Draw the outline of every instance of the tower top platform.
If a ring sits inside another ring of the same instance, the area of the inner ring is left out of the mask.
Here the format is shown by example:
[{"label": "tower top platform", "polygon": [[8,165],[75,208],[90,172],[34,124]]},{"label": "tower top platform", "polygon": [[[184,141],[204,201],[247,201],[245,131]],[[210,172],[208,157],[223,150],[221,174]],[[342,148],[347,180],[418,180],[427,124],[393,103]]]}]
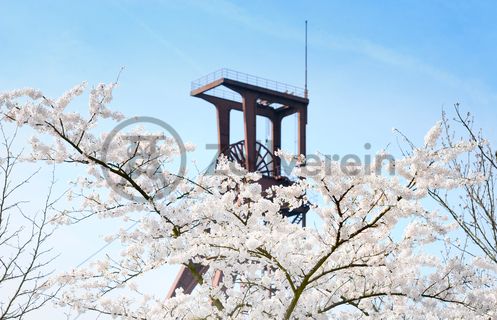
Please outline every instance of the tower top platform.
[{"label": "tower top platform", "polygon": [[[255,76],[229,69],[223,68],[211,73],[191,82],[191,95],[199,97],[211,96],[230,101],[241,103],[242,99],[241,93],[246,91],[257,93],[261,104],[272,108],[277,109],[284,105],[302,104],[307,105],[309,101],[304,89],[299,87]],[[226,87],[228,90],[221,89]]]}]

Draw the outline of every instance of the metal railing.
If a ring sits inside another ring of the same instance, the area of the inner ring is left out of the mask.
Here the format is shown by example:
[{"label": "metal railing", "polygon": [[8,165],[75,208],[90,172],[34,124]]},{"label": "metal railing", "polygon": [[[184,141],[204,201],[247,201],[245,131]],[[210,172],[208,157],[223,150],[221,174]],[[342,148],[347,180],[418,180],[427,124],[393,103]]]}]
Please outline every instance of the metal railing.
[{"label": "metal railing", "polygon": [[301,97],[305,98],[305,90],[302,88],[287,84],[251,75],[228,69],[223,68],[213,72],[196,80],[192,81],[191,88],[193,90],[197,89],[207,84],[217,80],[223,78],[229,79],[256,86],[268,89]]}]

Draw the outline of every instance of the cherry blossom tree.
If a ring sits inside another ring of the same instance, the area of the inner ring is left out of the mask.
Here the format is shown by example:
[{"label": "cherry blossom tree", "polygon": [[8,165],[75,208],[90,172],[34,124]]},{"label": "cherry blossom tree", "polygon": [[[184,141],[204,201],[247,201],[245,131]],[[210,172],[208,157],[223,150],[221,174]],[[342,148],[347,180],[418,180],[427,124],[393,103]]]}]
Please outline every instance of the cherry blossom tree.
[{"label": "cherry blossom tree", "polygon": [[[84,268],[78,268],[58,276],[55,282],[64,286],[59,302],[82,312],[90,310],[127,319],[201,319],[208,318],[303,319],[356,319],[367,316],[374,318],[432,319],[451,318],[488,319],[497,317],[496,267],[487,256],[464,257],[447,249],[441,252],[433,248],[449,248],[458,225],[442,213],[425,204],[430,192],[461,188],[477,184],[485,179],[483,172],[469,171],[463,175],[449,164],[479,145],[471,140],[445,145],[440,142],[442,123],[437,123],[425,136],[424,145],[413,149],[412,153],[394,161],[395,175],[386,175],[361,167],[345,172],[338,162],[320,161],[311,170],[303,165],[294,168],[294,184],[262,190],[258,180],[262,178],[220,157],[215,174],[192,177],[187,173],[179,175],[168,169],[170,162],[192,147],[183,148],[168,136],[156,145],[156,152],[135,159],[137,152],[130,152],[129,135],[118,133],[108,142],[109,133],[99,131],[98,124],[104,121],[121,121],[124,116],[109,109],[115,83],[98,85],[89,90],[89,114],[71,112],[66,108],[75,97],[84,94],[86,86],[83,82],[56,99],[51,99],[38,90],[22,89],[0,94],[0,105],[4,120],[35,129],[38,135],[32,140],[32,160],[70,163],[87,168],[86,174],[76,177],[73,194],[81,198],[81,212],[111,219],[139,218],[138,228],[108,237],[120,241],[125,247],[119,257],[108,256]],[[193,271],[199,283],[195,291],[188,295],[178,290],[173,298],[149,294],[140,287],[140,276],[167,264],[181,264]],[[307,204],[316,223],[303,229],[282,216],[281,211],[294,209]],[[217,270],[222,270],[224,279],[220,287],[210,282]],[[198,264],[210,266],[206,273],[195,272]],[[138,170],[145,168],[148,175],[137,175]],[[77,218],[62,214],[61,221]],[[132,150],[141,148],[139,143],[132,143]],[[134,133],[145,137],[147,132],[139,131]],[[383,165],[380,160],[371,167]]]},{"label": "cherry blossom tree", "polygon": [[[456,135],[456,128],[462,128],[467,140],[473,141],[477,147],[468,152],[463,159],[453,159],[449,165],[454,170],[462,176],[466,176],[472,172],[481,172],[483,176],[483,182],[476,184],[465,184],[454,201],[453,193],[434,190],[429,191],[430,196],[438,202],[455,220],[471,241],[480,250],[492,261],[497,265],[497,230],[496,193],[497,177],[496,173],[497,167],[497,153],[488,140],[484,138],[482,131],[474,128],[474,117],[469,113],[463,115],[458,103],[454,107],[455,117],[451,120],[445,111],[443,115],[443,145],[451,147],[459,141]],[[467,247],[460,246],[462,250],[468,251]]]}]

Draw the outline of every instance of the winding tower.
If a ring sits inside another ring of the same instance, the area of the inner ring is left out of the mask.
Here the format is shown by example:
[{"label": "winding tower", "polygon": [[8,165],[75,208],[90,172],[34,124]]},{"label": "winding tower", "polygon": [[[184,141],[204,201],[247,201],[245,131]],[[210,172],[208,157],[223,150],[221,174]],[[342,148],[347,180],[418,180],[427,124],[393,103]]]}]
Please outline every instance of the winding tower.
[{"label": "winding tower", "polygon": [[[281,148],[282,128],[282,120],[286,117],[296,113],[298,117],[297,139],[298,155],[306,155],[306,135],[308,96],[307,90],[290,85],[266,79],[227,69],[221,69],[192,82],[191,89],[191,96],[203,99],[215,106],[217,114],[218,138],[218,154],[224,154],[230,161],[236,161],[250,172],[259,172],[262,176],[259,182],[264,190],[274,185],[288,185],[292,182],[282,175],[280,158],[275,155],[276,151]],[[175,289],[183,288],[184,293],[191,294],[197,283],[195,278],[187,268],[182,267],[168,294],[168,298],[174,296]],[[232,143],[230,139],[230,114],[232,110],[243,112],[244,140]],[[257,115],[271,120],[271,136],[272,144],[268,147],[256,140],[256,119]],[[281,213],[293,222],[305,226],[308,207],[304,206],[295,210],[283,209]],[[217,271],[213,281],[214,285],[218,285],[222,278],[222,271]],[[197,265],[195,270],[201,274],[208,270],[209,266]]]}]

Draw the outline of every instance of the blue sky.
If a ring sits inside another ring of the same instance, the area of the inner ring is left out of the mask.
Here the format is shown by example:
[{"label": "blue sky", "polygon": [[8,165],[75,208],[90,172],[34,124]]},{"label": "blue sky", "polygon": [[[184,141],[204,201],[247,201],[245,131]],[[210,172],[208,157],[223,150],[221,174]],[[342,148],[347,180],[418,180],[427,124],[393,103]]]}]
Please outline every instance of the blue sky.
[{"label": "blue sky", "polygon": [[[83,2],[51,1],[1,2],[0,7],[0,37],[3,48],[0,53],[0,89],[28,86],[39,87],[54,95],[85,79],[91,83],[114,81],[122,65],[126,68],[121,78],[114,105],[129,115],[149,115],[163,119],[175,127],[185,139],[200,146],[216,141],[214,109],[207,103],[189,96],[190,81],[219,68],[226,67],[303,87],[303,70],[304,20],[309,19],[309,89],[310,93],[308,150],[342,154],[356,151],[366,142],[371,142],[374,149],[383,147],[392,140],[391,127],[403,129],[410,137],[420,138],[439,116],[442,107],[449,108],[457,101],[466,109],[473,111],[486,129],[492,130],[491,120],[496,119],[497,85],[497,64],[492,61],[497,53],[497,30],[492,20],[497,10],[497,5],[492,2],[436,1],[324,2],[282,2],[252,1],[248,2],[202,1],[87,1]],[[288,129],[287,138],[294,134],[293,122],[289,121]]]},{"label": "blue sky", "polygon": [[[205,151],[205,144],[216,143],[216,124],[214,108],[206,102],[189,96],[190,81],[224,67],[300,86],[304,83],[304,20],[309,20],[309,93],[308,151],[330,154],[365,153],[364,144],[370,142],[374,151],[390,144],[389,151],[397,153],[396,138],[391,129],[395,126],[419,144],[428,129],[439,119],[442,108],[450,109],[454,103],[460,102],[463,109],[475,114],[478,124],[495,142],[497,113],[497,21],[497,3],[493,1],[274,1],[54,1],[0,1],[0,91],[28,86],[38,87],[54,97],[85,79],[91,84],[114,81],[121,67],[125,66],[112,106],[130,116],[141,115],[157,117],[173,125],[184,139],[197,145],[198,149],[193,156],[203,167],[212,159],[212,151]],[[70,245],[82,246],[81,252],[62,254],[63,265],[75,265],[102,244],[83,227],[73,230]],[[293,119],[284,122],[284,146],[292,151],[295,131]],[[233,120],[241,125],[241,117],[234,115]],[[85,111],[85,102],[74,107]],[[234,129],[234,136],[240,136],[242,131]]]}]

